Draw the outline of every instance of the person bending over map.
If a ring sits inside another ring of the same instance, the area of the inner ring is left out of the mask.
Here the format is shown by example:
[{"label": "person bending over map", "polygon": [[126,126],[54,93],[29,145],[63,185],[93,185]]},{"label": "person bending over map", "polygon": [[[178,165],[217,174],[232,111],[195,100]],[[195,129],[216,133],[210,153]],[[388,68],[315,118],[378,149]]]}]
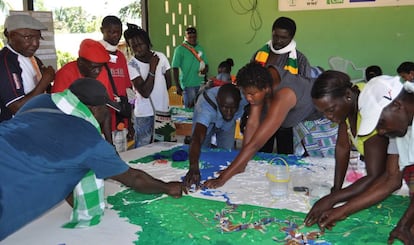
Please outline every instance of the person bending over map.
[{"label": "person bending over map", "polygon": [[293,75],[287,71],[274,66],[263,67],[261,64],[253,62],[246,65],[240,69],[236,77],[237,83],[250,105],[250,109],[244,133],[243,145],[239,154],[227,168],[221,172],[218,178],[208,180],[203,184],[209,188],[216,188],[222,186],[233,176],[244,171],[248,162],[254,155],[280,127],[294,127],[299,123],[306,120],[313,120],[321,118],[321,114],[315,108],[311,100],[310,91],[314,80],[297,75]]},{"label": "person bending over map", "polygon": [[[360,82],[355,84],[351,83],[349,76],[343,72],[330,70],[322,73],[316,80],[312,88],[311,94],[315,106],[329,119],[339,124],[338,135],[335,150],[335,167],[334,184],[330,193],[316,202],[305,218],[305,224],[311,226],[316,223],[323,216],[324,212],[329,210],[337,204],[348,201],[366,191],[384,172],[387,161],[393,161],[398,162],[398,154],[389,154],[388,148],[392,149],[395,148],[395,144],[389,145],[388,137],[380,136],[375,129],[370,134],[363,136],[358,136],[357,133],[360,126],[361,116],[358,109],[358,99],[360,92],[364,90],[366,83]],[[352,147],[355,147],[364,158],[367,174],[345,188],[343,188],[344,179],[347,172]]]},{"label": "person bending over map", "polygon": [[318,223],[321,229],[330,229],[340,220],[358,211],[380,202],[401,187],[403,178],[409,187],[410,195],[410,205],[396,226],[391,232],[387,243],[392,244],[395,239],[399,239],[406,245],[410,245],[414,244],[413,223],[414,225],[414,188],[413,184],[414,174],[414,161],[412,154],[414,151],[413,145],[412,124],[414,113],[414,88],[410,82],[401,83],[399,77],[392,77],[384,75],[374,78],[369,81],[360,95],[358,103],[361,116],[361,123],[358,131],[358,135],[365,135],[369,134],[376,129],[378,134],[387,136],[391,141],[395,140],[399,157],[399,164],[395,161],[387,161],[386,171],[380,176],[368,190],[356,197],[352,199],[344,205],[334,208],[324,213]]},{"label": "person bending over map", "polygon": [[[165,193],[174,197],[181,197],[183,189],[180,182],[164,182],[154,178],[141,170],[130,168],[117,154],[114,147],[102,138],[98,124],[109,114],[107,106],[119,106],[111,101],[104,86],[99,81],[89,78],[84,78],[75,81],[69,88],[59,93],[38,95],[24,105],[13,118],[0,124],[0,188],[0,241],[50,209],[63,200],[72,192],[80,181],[95,187],[90,187],[84,190],[102,194],[99,200],[103,200],[103,180],[101,188],[96,178],[92,182],[87,182],[87,178],[93,179],[96,173],[97,178],[110,178],[143,193]],[[84,194],[85,203],[91,204],[94,200],[88,201],[90,192]],[[99,213],[96,218],[99,224]],[[74,209],[78,202],[74,201]],[[101,203],[96,204],[102,207]]]},{"label": "person bending over map", "polygon": [[218,87],[214,87],[205,91],[200,95],[194,108],[193,123],[193,129],[192,138],[189,150],[189,159],[190,163],[189,170],[185,177],[184,182],[189,189],[194,183],[198,189],[200,180],[199,161],[201,147],[210,147],[212,137],[215,133],[217,141],[217,147],[224,149],[233,149],[235,142],[234,136],[236,121],[242,115],[244,106],[248,103],[245,99],[241,97],[240,90],[234,85],[230,83]]}]

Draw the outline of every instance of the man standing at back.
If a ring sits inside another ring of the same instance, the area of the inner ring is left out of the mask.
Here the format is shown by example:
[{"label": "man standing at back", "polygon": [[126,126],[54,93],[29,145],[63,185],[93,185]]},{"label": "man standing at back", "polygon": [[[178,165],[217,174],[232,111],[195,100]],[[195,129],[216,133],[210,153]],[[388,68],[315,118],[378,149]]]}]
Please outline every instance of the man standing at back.
[{"label": "man standing at back", "polygon": [[[127,61],[124,54],[118,49],[118,44],[120,39],[122,35],[122,23],[120,19],[116,16],[108,15],[102,21],[101,27],[101,31],[103,35],[103,39],[99,41],[105,48],[108,51],[110,58],[109,62],[107,64],[109,68],[112,78],[113,84],[116,89],[116,96],[127,96],[127,91],[128,87],[132,91],[132,85],[130,77],[128,72]],[[119,123],[124,123],[124,124],[128,130],[128,138],[132,139],[134,135],[134,132],[131,121],[131,117],[132,113],[127,117],[123,117],[122,115],[113,112],[112,117],[112,125],[117,125],[117,127]]]},{"label": "man standing at back", "polygon": [[185,41],[175,49],[172,64],[174,75],[174,80],[176,84],[178,94],[183,95],[185,107],[190,108],[194,107],[196,96],[200,88],[200,86],[203,82],[208,71],[208,62],[204,50],[197,42],[197,30],[193,27],[186,28],[185,37]]},{"label": "man standing at back", "polygon": [[292,19],[285,17],[279,17],[274,22],[272,26],[272,37],[262,48],[257,51],[253,57],[253,61],[259,62],[263,65],[274,65],[286,70],[293,74],[299,74],[305,77],[311,77],[311,67],[305,55],[296,49],[296,43],[294,39],[296,31],[296,23]]},{"label": "man standing at back", "polygon": [[[296,31],[296,25],[295,21],[287,17],[279,17],[274,22],[272,26],[272,38],[260,49],[253,56],[252,61],[260,63],[264,66],[273,65],[289,71],[290,73],[295,75],[297,74],[309,78],[311,77],[311,67],[305,55],[296,49],[296,43],[294,39]],[[273,152],[274,139],[276,138],[277,148],[277,153],[282,154],[294,154],[293,128],[280,128],[275,134],[262,148],[261,151],[266,152]]]},{"label": "man standing at back", "polygon": [[44,93],[54,78],[55,72],[51,66],[45,67],[40,60],[33,55],[39,47],[41,37],[41,30],[48,30],[43,24],[29,15],[11,15],[6,18],[4,28],[4,34],[7,39],[7,45],[0,52],[0,77],[2,78],[0,82],[0,122],[10,119],[27,101],[36,95]]}]

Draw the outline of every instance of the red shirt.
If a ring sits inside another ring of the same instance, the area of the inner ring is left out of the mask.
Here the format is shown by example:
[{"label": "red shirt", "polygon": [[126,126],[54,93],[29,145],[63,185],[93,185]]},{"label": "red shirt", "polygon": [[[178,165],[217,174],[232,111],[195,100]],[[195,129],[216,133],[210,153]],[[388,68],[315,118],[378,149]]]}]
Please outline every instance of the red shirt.
[{"label": "red shirt", "polygon": [[[77,65],[77,61],[73,61],[68,63],[62,67],[56,72],[55,77],[54,83],[51,90],[52,93],[61,92],[68,88],[74,81],[80,78],[84,77],[80,72]],[[104,85],[108,92],[109,97],[114,100],[113,92],[111,84],[108,77],[107,72],[104,67],[103,67],[100,73],[96,79]],[[113,132],[116,128],[115,111],[110,109],[112,120],[111,126]]]},{"label": "red shirt", "polygon": [[[132,88],[132,84],[130,79],[127,65],[127,61],[124,55],[121,51],[117,50],[116,54],[118,58],[117,57],[116,63],[108,62],[108,65],[111,71],[112,76],[114,81],[117,92],[119,96],[126,96],[126,89],[128,88]],[[123,121],[126,127],[128,128],[128,121],[129,120],[125,119]],[[113,123],[115,123],[114,120],[115,120],[114,115],[113,119]]]}]

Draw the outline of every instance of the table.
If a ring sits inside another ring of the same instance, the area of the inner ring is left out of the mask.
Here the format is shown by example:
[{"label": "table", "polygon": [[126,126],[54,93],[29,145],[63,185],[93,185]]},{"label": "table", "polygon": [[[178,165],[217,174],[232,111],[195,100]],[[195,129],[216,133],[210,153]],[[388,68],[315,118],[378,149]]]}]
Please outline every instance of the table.
[{"label": "table", "polygon": [[[71,207],[63,200],[61,203],[40,217],[0,242],[1,245],[20,245],[24,244],[39,245],[62,245],[101,244],[99,245],[110,244],[132,244],[137,238],[136,232],[139,227],[126,222],[124,218],[120,218],[115,210],[106,209],[100,224],[91,228],[81,229],[64,229],[60,227],[68,221],[71,213]],[[144,156],[148,154],[154,153],[175,145],[175,144],[160,143],[156,143],[140,148],[124,152],[120,154],[121,158],[126,162],[137,158],[137,156]],[[105,180],[105,196],[111,195],[119,191],[125,189],[118,183],[111,180]],[[184,174],[185,170],[173,171],[170,176],[159,176],[166,181],[175,180],[179,180],[176,176]],[[146,171],[157,177],[157,169],[150,170],[146,168]]]},{"label": "table", "polygon": [[192,123],[188,122],[174,122],[176,129],[176,135],[179,136],[192,136]]},{"label": "table", "polygon": [[[28,244],[51,244],[55,245],[62,244],[131,244],[136,241],[141,227],[127,222],[125,218],[120,218],[116,211],[108,208],[99,225],[85,229],[64,229],[59,227],[69,220],[71,209],[64,201],[60,204],[7,238],[0,243],[1,245]],[[264,175],[267,170],[259,160],[249,164],[244,173],[235,176],[222,187],[217,190],[218,195],[207,196],[200,191],[190,194],[192,197],[223,201],[230,200],[234,203],[254,205],[260,207],[259,209],[269,208],[286,209],[302,212],[308,212],[310,205],[307,196],[303,193],[292,192],[292,186],[297,180],[303,181],[310,172],[305,173],[296,172],[297,166],[290,167],[293,178],[289,185],[289,197],[282,200],[273,198],[269,195],[268,182]],[[308,165],[307,169],[314,174],[311,181],[316,183],[331,183],[333,178],[333,159],[327,158],[307,158]],[[170,164],[131,164],[132,167],[141,169],[156,177],[160,178],[166,181],[179,180],[188,170],[184,168],[172,168]],[[162,142],[158,142],[147,146],[121,153],[122,159],[127,162],[155,153],[176,147],[181,144]],[[109,196],[126,189],[116,182],[107,179],[105,187],[105,196]],[[204,236],[206,244],[213,244],[216,242],[207,240],[208,236]],[[400,194],[407,193],[407,189],[402,188]],[[164,244],[173,244],[168,241]],[[188,233],[185,237],[192,235]]]},{"label": "table", "polygon": [[170,109],[171,117],[173,122],[174,122],[176,129],[176,135],[179,136],[191,136],[192,134],[192,124],[193,110],[188,108],[176,107],[172,106]]}]

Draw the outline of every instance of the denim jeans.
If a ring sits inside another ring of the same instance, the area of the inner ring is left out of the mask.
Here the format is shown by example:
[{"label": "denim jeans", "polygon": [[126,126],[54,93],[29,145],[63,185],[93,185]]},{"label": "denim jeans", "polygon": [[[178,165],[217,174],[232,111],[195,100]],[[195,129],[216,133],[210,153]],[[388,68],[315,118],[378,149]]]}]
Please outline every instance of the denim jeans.
[{"label": "denim jeans", "polygon": [[154,116],[150,116],[146,117],[135,117],[134,129],[135,131],[135,148],[146,145],[151,143],[153,135],[154,125]]},{"label": "denim jeans", "polygon": [[234,140],[235,124],[234,127],[228,130],[224,130],[213,127],[211,131],[207,134],[202,146],[204,147],[208,147],[209,148],[211,143],[211,139],[214,134],[216,135],[216,140],[217,146],[218,148],[227,149],[234,149],[235,139]]},{"label": "denim jeans", "polygon": [[191,108],[194,106],[195,102],[196,101],[194,101],[198,92],[200,88],[200,86],[196,86],[198,87],[186,87],[183,91],[184,106],[187,108]]}]

